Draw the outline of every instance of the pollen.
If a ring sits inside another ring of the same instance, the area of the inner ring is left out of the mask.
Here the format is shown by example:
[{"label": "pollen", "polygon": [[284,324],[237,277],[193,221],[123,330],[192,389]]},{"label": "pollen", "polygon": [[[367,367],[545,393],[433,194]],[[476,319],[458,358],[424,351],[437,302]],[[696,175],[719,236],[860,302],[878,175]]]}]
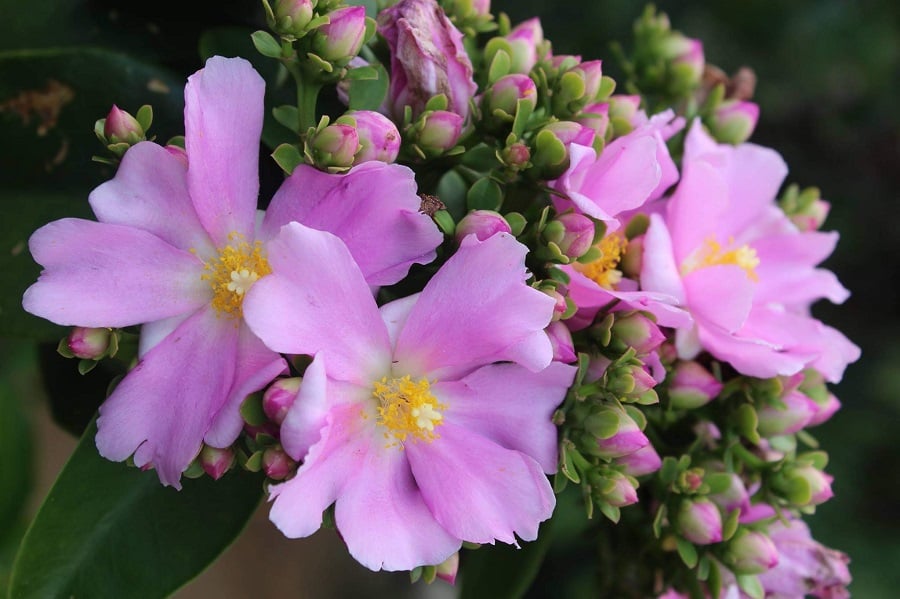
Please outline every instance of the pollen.
[{"label": "pollen", "polygon": [[385,428],[385,438],[389,440],[388,447],[401,445],[408,440],[431,442],[438,436],[434,430],[444,422],[442,413],[446,406],[438,401],[431,392],[429,381],[424,378],[414,381],[408,375],[401,378],[391,378],[385,377],[373,383],[373,395],[377,402],[378,423]]},{"label": "pollen", "polygon": [[242,303],[245,295],[256,281],[272,272],[260,240],[250,244],[239,233],[231,233],[229,237],[229,244],[219,250],[218,256],[207,262],[202,279],[208,281],[213,291],[212,305],[220,315],[238,318],[242,317]]},{"label": "pollen", "polygon": [[682,265],[682,274],[686,275],[701,268],[719,265],[736,265],[743,269],[750,280],[755,282],[759,280],[756,270],[760,263],[759,259],[755,250],[746,244],[734,248],[734,241],[731,237],[725,249],[715,238],[708,238],[701,247],[690,255]]},{"label": "pollen", "polygon": [[627,240],[616,232],[602,238],[594,247],[600,251],[600,257],[586,264],[576,262],[573,266],[576,270],[592,280],[605,289],[613,290],[623,277],[623,273],[617,268],[627,248]]}]

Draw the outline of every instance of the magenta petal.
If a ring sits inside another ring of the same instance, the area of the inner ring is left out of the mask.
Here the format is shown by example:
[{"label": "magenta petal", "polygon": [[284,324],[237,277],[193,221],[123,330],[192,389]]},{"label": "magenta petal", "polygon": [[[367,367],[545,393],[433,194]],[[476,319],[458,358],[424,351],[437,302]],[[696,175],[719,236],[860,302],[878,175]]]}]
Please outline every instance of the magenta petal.
[{"label": "magenta petal", "polygon": [[143,357],[100,408],[96,441],[99,452],[108,459],[120,462],[134,453],[135,464],[140,467],[150,464],[155,467],[162,483],[180,488],[180,476],[197,454],[214,416],[221,408],[231,389],[237,355],[238,329],[231,320],[218,318],[214,310],[209,307],[198,311]]},{"label": "magenta petal", "polygon": [[413,474],[425,500],[438,522],[451,534],[463,540],[478,543],[492,543],[496,540],[516,545],[516,535],[527,541],[537,538],[538,524],[551,516],[556,500],[548,480],[535,460],[517,451],[506,449],[476,433],[447,421],[437,429],[440,437],[433,442],[407,444],[405,449]]},{"label": "magenta petal", "polygon": [[370,444],[365,454],[359,453],[353,470],[346,473],[348,479],[335,505],[335,523],[352,556],[369,569],[394,571],[411,570],[418,566],[440,564],[460,548],[461,540],[448,533],[436,520],[425,503],[410,470],[405,451],[397,447],[384,448],[384,439],[377,435],[369,438]]},{"label": "magenta petal", "polygon": [[683,280],[687,293],[687,301],[694,317],[730,332],[737,331],[746,321],[751,309],[755,284],[741,267],[734,265],[716,265],[697,269],[685,276]]},{"label": "magenta petal", "polygon": [[322,513],[337,499],[350,476],[355,475],[362,455],[367,451],[374,433],[374,427],[366,428],[358,406],[349,405],[333,409],[328,415],[320,440],[310,448],[309,452],[294,478],[285,483],[270,488],[270,498],[275,500],[269,515],[270,519],[286,537],[293,538],[307,537],[317,531],[322,523]]},{"label": "magenta petal", "polygon": [[189,163],[187,179],[191,197],[200,220],[218,247],[226,245],[229,233],[236,232],[248,239],[253,237],[258,191],[258,158],[263,116],[264,82],[246,59],[215,56],[207,60],[205,67],[189,77],[185,90],[185,142]]},{"label": "magenta petal", "polygon": [[295,222],[284,226],[278,236],[267,244],[268,257],[273,273],[257,281],[247,294],[243,304],[245,320],[253,331],[272,349],[281,353],[314,355],[324,351],[331,378],[367,385],[385,375],[391,364],[388,334],[370,290],[356,264],[341,240],[330,233],[318,231]]},{"label": "magenta petal", "polygon": [[263,235],[274,236],[284,224],[295,220],[315,229],[331,232],[343,240],[370,285],[386,285],[395,283],[404,277],[413,263],[426,264],[435,258],[435,248],[443,241],[443,236],[429,217],[419,211],[421,200],[417,194],[413,172],[403,165],[366,162],[341,175],[325,173],[305,165],[300,165],[278,190],[267,211],[263,227]]},{"label": "magenta petal", "polygon": [[[706,162],[696,161],[691,163],[685,162],[681,181],[667,206],[666,222],[670,234],[676,262],[681,263],[693,252],[722,229],[722,223],[730,207],[728,203],[728,188],[721,172]],[[650,255],[650,249],[645,243],[644,257]]]},{"label": "magenta petal", "polygon": [[243,426],[243,419],[240,414],[240,406],[247,396],[263,388],[277,376],[287,371],[287,364],[281,356],[268,348],[242,323],[239,329],[239,337],[237,347],[236,369],[231,390],[227,399],[213,421],[205,437],[205,442],[214,447],[227,447],[236,439]]},{"label": "magenta petal", "polygon": [[90,195],[90,204],[99,221],[106,223],[130,226],[149,232],[177,248],[186,250],[193,249],[203,256],[211,255],[214,251],[213,244],[199,220],[188,193],[187,182],[187,170],[183,162],[159,145],[149,142],[141,142],[129,149],[123,158],[114,178],[96,188]]},{"label": "magenta petal", "polygon": [[25,292],[23,303],[24,310],[59,324],[95,327],[120,327],[155,321],[196,310],[211,299],[210,285],[201,279],[204,264],[191,253],[177,249],[152,234],[134,228],[69,218],[51,222],[35,232],[29,242],[32,257],[45,268],[38,281]]},{"label": "magenta petal", "polygon": [[557,428],[552,422],[552,414],[562,401],[577,369],[554,361],[545,369],[535,374],[515,364],[490,364],[479,369],[460,380],[446,383],[438,382],[433,388],[434,394],[449,406],[444,415],[446,420],[491,440],[505,448],[518,451],[535,459],[547,474],[557,471]]},{"label": "magenta petal", "polygon": [[549,323],[555,302],[549,296],[526,285],[524,258],[527,248],[509,234],[499,233],[483,241],[471,235],[464,240],[460,248],[429,281],[412,310],[399,337],[394,355],[398,371],[418,376],[426,375],[443,380],[452,380],[474,368],[490,362],[514,360],[534,372],[546,367],[552,359],[552,346],[543,329]]}]

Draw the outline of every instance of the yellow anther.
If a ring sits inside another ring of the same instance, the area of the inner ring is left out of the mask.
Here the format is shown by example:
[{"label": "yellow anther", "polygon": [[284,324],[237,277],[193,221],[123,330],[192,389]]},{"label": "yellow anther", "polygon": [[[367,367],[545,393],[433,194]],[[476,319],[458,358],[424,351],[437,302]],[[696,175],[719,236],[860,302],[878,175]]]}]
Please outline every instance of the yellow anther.
[{"label": "yellow anther", "polygon": [[600,258],[586,264],[576,262],[573,266],[576,270],[592,280],[605,289],[615,289],[616,285],[622,280],[623,273],[617,268],[626,251],[628,242],[624,237],[616,233],[612,233],[603,237],[594,247],[600,251]]},{"label": "yellow anther", "polygon": [[400,378],[391,378],[385,377],[373,383],[373,395],[378,401],[377,411],[378,415],[378,423],[386,429],[385,437],[392,440],[387,446],[401,445],[411,437],[413,441],[421,441],[432,442],[437,436],[434,430],[443,423],[442,411],[447,407],[438,401],[430,391],[430,383],[424,377],[414,382],[409,375]]},{"label": "yellow anther", "polygon": [[755,270],[758,266],[760,261],[755,250],[746,244],[735,248],[733,238],[729,238],[728,249],[723,249],[722,245],[714,238],[710,237],[705,240],[704,244],[689,256],[682,265],[681,269],[683,276],[704,267],[720,265],[736,265],[743,269],[751,281],[758,282],[758,276]]},{"label": "yellow anther", "polygon": [[218,313],[237,318],[242,317],[242,304],[245,294],[257,280],[271,273],[271,268],[265,256],[261,241],[247,243],[240,234],[232,233],[229,237],[229,244],[219,250],[218,256],[207,262],[202,278],[210,283],[214,295],[211,303]]}]

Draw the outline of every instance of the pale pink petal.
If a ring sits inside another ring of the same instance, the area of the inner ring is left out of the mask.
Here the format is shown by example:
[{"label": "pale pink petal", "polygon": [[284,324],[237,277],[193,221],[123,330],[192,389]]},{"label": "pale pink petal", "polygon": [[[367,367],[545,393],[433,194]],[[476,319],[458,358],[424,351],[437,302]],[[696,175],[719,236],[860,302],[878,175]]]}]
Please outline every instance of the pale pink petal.
[{"label": "pale pink petal", "polygon": [[505,448],[518,451],[535,459],[546,473],[554,473],[557,468],[557,428],[552,422],[552,415],[563,399],[574,377],[576,368],[555,362],[536,374],[515,364],[489,364],[458,381],[443,383],[439,382],[432,387],[435,396],[448,405],[444,415],[446,422],[451,422],[491,440]]},{"label": "pale pink petal", "polygon": [[201,279],[204,269],[203,263],[191,253],[175,248],[152,234],[130,227],[69,218],[52,222],[37,230],[30,239],[29,246],[34,260],[44,267],[40,279],[25,292],[23,303],[24,310],[59,324],[94,327],[120,327],[155,321],[196,310],[211,299],[210,285]]},{"label": "pale pink petal", "polygon": [[138,353],[138,357],[142,357],[172,332],[185,320],[191,316],[191,312],[188,312],[165,319],[151,322],[144,324],[141,328],[139,339]]},{"label": "pale pink petal", "polygon": [[156,468],[162,483],[180,488],[180,476],[200,450],[203,439],[215,415],[221,408],[232,385],[237,355],[238,329],[231,320],[219,318],[213,308],[206,307],[187,319],[172,333],[147,353],[119,384],[113,393],[101,406],[96,440],[99,453],[110,460],[121,461],[134,454],[134,461],[138,468],[149,464]]},{"label": "pale pink petal", "polygon": [[322,524],[322,513],[338,498],[349,478],[357,474],[361,455],[365,455],[375,433],[374,428],[360,417],[359,406],[346,405],[330,411],[319,441],[311,447],[295,477],[284,483],[270,488],[270,499],[274,499],[269,518],[286,537],[293,538],[306,537],[316,532]]},{"label": "pale pink petal", "polygon": [[797,373],[813,358],[815,354],[788,352],[784,346],[774,343],[771,336],[762,336],[742,331],[739,336],[714,327],[700,327],[698,331],[700,341],[703,347],[719,360],[728,362],[739,372],[748,376],[763,378]]},{"label": "pale pink petal", "polygon": [[[684,162],[682,179],[669,202],[665,221],[671,236],[676,262],[681,263],[693,252],[704,245],[707,240],[716,239],[716,233],[720,231],[722,222],[731,208],[728,203],[728,188],[721,172],[705,161]],[[645,245],[644,257],[650,255],[650,249]],[[727,239],[717,239],[723,244]]]},{"label": "pale pink petal", "polygon": [[516,535],[527,542],[537,537],[539,523],[549,518],[555,505],[555,498],[551,487],[539,464],[531,458],[517,451],[506,449],[474,432],[448,422],[437,428],[439,438],[433,441],[407,444],[405,450],[416,481],[427,504],[437,520],[449,533],[463,540],[478,543],[492,543],[496,540],[516,545]]},{"label": "pale pink petal", "polygon": [[444,239],[431,218],[419,211],[421,200],[418,196],[413,172],[404,166],[373,161],[360,164],[343,175],[329,174],[305,165],[298,166],[277,192],[267,211],[263,227],[263,235],[274,236],[283,225],[293,221],[335,234],[344,241],[370,285],[386,285],[395,283],[404,277],[413,263],[425,264],[435,259],[435,249]]},{"label": "pale pink petal", "polygon": [[272,349],[281,353],[314,355],[320,351],[325,353],[329,376],[365,386],[387,374],[391,360],[388,334],[370,290],[356,264],[341,240],[330,233],[315,230],[295,222],[284,226],[278,236],[267,244],[268,258],[273,272],[255,283],[248,292],[243,304],[244,317],[251,329]]},{"label": "pale pink petal", "polygon": [[746,143],[736,147],[726,146],[732,152],[726,173],[727,183],[730,195],[728,212],[726,221],[730,230],[724,230],[725,234],[737,234],[747,228],[761,213],[769,208],[788,172],[787,165],[779,154],[774,150],[753,144]]},{"label": "pale pink petal", "polygon": [[218,248],[227,245],[229,233],[236,232],[252,240],[259,186],[258,177],[258,156],[263,117],[264,82],[247,60],[215,56],[207,60],[205,67],[189,77],[185,90],[185,142],[189,163],[187,178],[190,195],[200,220]]},{"label": "pale pink petal", "polygon": [[263,388],[277,376],[287,371],[287,363],[280,355],[266,347],[249,329],[245,324],[240,323],[236,367],[233,384],[227,399],[213,421],[204,439],[207,444],[216,447],[226,447],[232,444],[239,434],[243,426],[243,419],[240,413],[240,407],[247,396]]},{"label": "pale pink petal", "polygon": [[390,342],[392,347],[396,346],[399,335],[405,325],[410,312],[417,301],[420,295],[419,293],[395,300],[384,305],[380,309],[381,315],[389,334]]},{"label": "pale pink petal", "polygon": [[149,142],[141,142],[130,148],[123,158],[114,178],[96,188],[90,195],[89,200],[94,213],[101,222],[129,226],[144,230],[155,235],[177,248],[185,250],[195,249],[201,257],[214,254],[214,248],[209,237],[199,220],[188,193],[186,167],[183,162],[159,145]]},{"label": "pale pink petal", "polygon": [[821,298],[826,298],[835,303],[841,303],[849,297],[849,292],[839,282],[834,274],[827,270],[811,268],[831,255],[838,238],[837,233],[825,233],[811,232],[774,235],[754,241],[751,246],[757,253],[760,263],[756,270],[761,282],[756,298],[758,302],[775,302],[790,306],[806,306]]},{"label": "pale pink petal", "polygon": [[745,270],[739,266],[726,264],[700,268],[686,275],[683,280],[687,293],[687,302],[690,306],[692,315],[706,324],[718,327],[730,332],[737,331],[745,323],[753,304],[753,295],[756,285],[748,276]]},{"label": "pale pink petal", "polygon": [[684,304],[686,295],[674,254],[671,236],[667,227],[661,216],[655,214],[650,216],[650,225],[644,237],[641,273],[641,287],[645,290],[661,293],[675,298],[680,304]]},{"label": "pale pink petal", "polygon": [[384,439],[377,436],[366,438],[371,444],[357,454],[353,470],[346,473],[347,480],[335,505],[335,519],[336,525],[352,556],[370,570],[409,571],[418,566],[440,564],[461,547],[461,541],[442,528],[426,505],[412,475],[405,451],[398,447],[385,447]]},{"label": "pale pink petal", "polygon": [[[515,360],[533,371],[547,366],[552,359],[552,345],[543,330],[549,322],[555,302],[549,296],[526,285],[524,258],[527,248],[509,234],[499,233],[482,242],[474,236],[468,236],[457,251],[429,281],[412,310],[399,337],[394,355],[397,371],[418,376],[427,375],[442,380],[452,380],[472,369],[489,362]],[[521,351],[523,346],[531,349],[527,356]]]}]

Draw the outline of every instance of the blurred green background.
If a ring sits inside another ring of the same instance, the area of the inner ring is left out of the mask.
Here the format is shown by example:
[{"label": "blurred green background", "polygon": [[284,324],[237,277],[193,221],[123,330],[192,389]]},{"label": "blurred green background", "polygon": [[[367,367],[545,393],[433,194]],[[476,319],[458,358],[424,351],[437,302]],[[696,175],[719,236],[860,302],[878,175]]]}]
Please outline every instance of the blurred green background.
[{"label": "blurred green background", "polygon": [[[844,306],[817,305],[816,314],[863,347],[863,356],[834,390],[845,406],[834,419],[814,432],[831,455],[835,495],[810,521],[817,539],[852,555],[853,595],[865,598],[895,597],[900,580],[900,452],[897,447],[900,413],[900,106],[900,4],[889,0],[798,0],[788,3],[747,0],[740,2],[658,2],[678,30],[703,40],[707,60],[731,73],[741,66],[753,67],[758,77],[756,99],[763,111],[753,141],[780,150],[790,166],[789,182],[818,186],[833,208],[825,228],[841,231],[841,244],[827,264],[854,294]],[[191,2],[191,14],[205,15],[201,21],[184,16],[184,2],[137,3],[120,0],[45,0],[40,3],[0,0],[0,271],[0,589],[25,518],[21,515],[34,477],[31,467],[33,445],[43,461],[44,436],[31,432],[43,398],[37,367],[51,374],[50,396],[68,397],[71,430],[83,426],[102,390],[70,376],[75,364],[54,359],[53,347],[63,331],[24,316],[19,306],[21,293],[38,272],[24,245],[32,229],[56,217],[86,215],[86,192],[111,175],[109,169],[89,160],[100,149],[90,129],[114,101],[131,112],[147,101],[157,110],[153,130],[162,141],[181,132],[181,90],[185,77],[202,65],[201,54],[230,51],[253,55],[247,33],[263,25],[259,2]],[[614,39],[629,47],[631,27],[643,4],[629,0],[494,0],[494,10],[507,12],[514,23],[538,15],[555,51],[605,59],[604,70],[614,76],[618,73],[608,45]],[[279,172],[272,162],[263,160],[264,195],[277,184]],[[38,353],[32,338],[53,343]],[[28,90],[39,90],[40,98],[20,96]]]}]

